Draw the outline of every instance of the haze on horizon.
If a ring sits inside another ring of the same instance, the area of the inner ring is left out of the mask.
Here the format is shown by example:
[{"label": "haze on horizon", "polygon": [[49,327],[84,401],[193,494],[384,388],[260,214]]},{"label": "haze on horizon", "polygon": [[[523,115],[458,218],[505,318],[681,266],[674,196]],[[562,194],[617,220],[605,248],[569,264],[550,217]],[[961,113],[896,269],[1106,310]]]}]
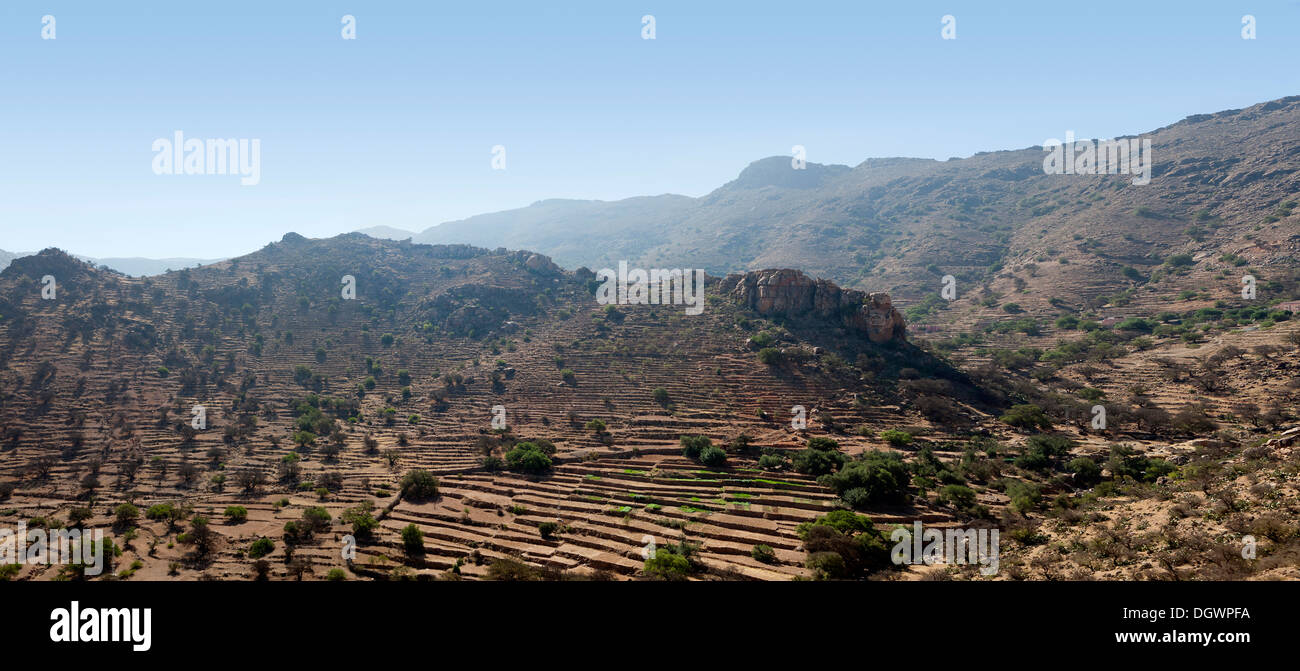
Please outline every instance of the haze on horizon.
[{"label": "haze on horizon", "polygon": [[[0,87],[7,123],[0,127],[0,250],[29,252],[52,246],[95,257],[229,257],[251,252],[291,231],[315,238],[381,225],[417,232],[439,223],[554,198],[611,200],[664,193],[700,196],[731,180],[750,162],[804,145],[809,162],[856,165],[873,156],[942,158],[1038,145],[1051,136],[1108,137],[1151,131],[1193,114],[1218,112],[1299,93],[1294,26],[1300,25],[1300,6],[1280,0],[1231,9],[1212,3],[1072,3],[1049,9],[1020,1],[985,7],[956,2],[858,3],[720,3],[702,11],[694,2],[584,2],[556,12],[517,2],[506,8],[456,10],[403,1],[372,9],[285,1],[269,12],[246,0],[218,10],[145,3],[109,14],[96,2],[68,2],[54,7],[21,0],[0,9]],[[261,140],[261,183],[242,187],[237,176],[153,174],[151,143],[178,130],[197,138],[256,138]],[[1258,19],[1258,39],[1242,40],[1240,16],[1248,11]],[[342,40],[340,17],[356,16],[357,40]],[[957,40],[941,39],[941,16],[956,16]],[[57,18],[57,39],[41,40],[42,15]],[[506,170],[492,170],[493,146],[506,147]],[[644,14],[655,16],[655,40],[642,40]]]}]

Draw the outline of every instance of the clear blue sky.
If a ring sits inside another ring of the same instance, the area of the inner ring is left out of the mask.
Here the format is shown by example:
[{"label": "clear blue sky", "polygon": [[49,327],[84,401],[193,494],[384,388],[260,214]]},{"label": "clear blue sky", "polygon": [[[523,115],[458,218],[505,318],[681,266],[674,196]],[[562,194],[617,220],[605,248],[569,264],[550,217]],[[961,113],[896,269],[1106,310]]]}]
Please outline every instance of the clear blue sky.
[{"label": "clear blue sky", "polygon": [[[1073,129],[1080,138],[1148,131],[1186,117],[1300,93],[1300,3],[1290,0],[1021,2],[1017,1],[685,2],[600,0],[545,8],[542,3],[184,1],[119,3],[7,0],[0,7],[0,248],[20,252],[55,246],[91,256],[228,256],[251,251],[291,230],[316,238],[380,224],[419,231],[440,222],[555,197],[609,199],[669,192],[700,196],[734,177],[750,161],[805,145],[811,162],[856,164],[869,157],[906,155],[939,158],[1034,145]],[[260,138],[261,184],[247,188],[226,176],[157,176],[151,171],[152,141],[180,129],[189,137]],[[1258,40],[1241,40],[1241,15],[1257,16]],[[358,40],[340,39],[342,15],[357,17]],[[491,147],[507,147],[507,171],[491,170]],[[657,40],[641,40],[641,15],[655,15]],[[940,18],[957,17],[957,40],[942,41]],[[56,40],[41,40],[41,16],[56,16]]]}]

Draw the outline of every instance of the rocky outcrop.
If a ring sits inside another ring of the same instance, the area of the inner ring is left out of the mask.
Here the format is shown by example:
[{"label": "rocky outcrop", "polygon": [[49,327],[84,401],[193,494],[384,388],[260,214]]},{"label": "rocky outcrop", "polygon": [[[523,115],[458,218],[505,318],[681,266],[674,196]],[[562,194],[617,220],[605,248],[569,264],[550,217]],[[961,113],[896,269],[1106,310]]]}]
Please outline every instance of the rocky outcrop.
[{"label": "rocky outcrop", "polygon": [[881,343],[906,338],[906,326],[902,315],[893,306],[889,294],[878,292],[867,294],[861,291],[842,289],[828,280],[812,278],[795,269],[770,269],[729,275],[721,281],[720,292],[735,302],[765,316],[782,316],[792,318],[815,318],[838,324],[853,331],[864,334],[873,342]]}]

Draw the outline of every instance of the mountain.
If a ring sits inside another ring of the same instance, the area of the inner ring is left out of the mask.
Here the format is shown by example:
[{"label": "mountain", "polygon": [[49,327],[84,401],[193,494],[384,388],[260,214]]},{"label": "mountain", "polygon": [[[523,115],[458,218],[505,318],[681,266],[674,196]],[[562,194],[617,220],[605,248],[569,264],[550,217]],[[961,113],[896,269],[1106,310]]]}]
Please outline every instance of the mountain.
[{"label": "mountain", "polygon": [[171,270],[178,270],[216,263],[222,259],[201,259],[180,257],[155,259],[138,257],[122,258],[98,258],[78,256],[76,257],[96,266],[103,266],[126,275],[135,277],[159,275]]},{"label": "mountain", "polygon": [[[130,258],[97,258],[75,255],[79,259],[96,266],[102,266],[126,275],[137,276],[159,275],[171,270],[176,270],[214,263],[220,259],[170,258],[154,259],[134,257]],[[32,255],[25,252],[13,253],[0,250],[0,270],[4,269],[16,258]]]},{"label": "mountain", "polygon": [[413,232],[388,226],[376,226],[362,229],[354,231],[375,238],[393,240],[401,240],[410,239],[418,235]]},{"label": "mountain", "polygon": [[12,261],[14,259],[24,255],[25,254],[9,252],[0,249],[0,270],[2,270],[8,266]]},{"label": "mountain", "polygon": [[640,258],[650,241],[660,238],[664,222],[675,220],[690,211],[693,199],[675,194],[632,198],[614,202],[558,199],[541,201],[522,209],[476,216],[435,226],[415,236],[413,242],[428,244],[470,244],[488,247],[502,246],[535,250],[542,249],[560,265],[570,268],[585,266],[595,269],[617,266],[618,260]]},{"label": "mountain", "polygon": [[988,286],[999,291],[1012,285],[1013,269],[1033,266],[1082,301],[1130,289],[1125,267],[1147,277],[1176,253],[1202,257],[1235,254],[1255,265],[1293,268],[1300,247],[1291,206],[1300,190],[1300,97],[1289,97],[1241,109],[1198,115],[1139,136],[1152,142],[1153,169],[1149,185],[1134,185],[1131,175],[1045,175],[1043,147],[985,153],[944,161],[900,158],[870,159],[852,168],[808,163],[805,170],[793,170],[789,157],[772,157],[752,163],[733,181],[700,198],[667,195],[610,202],[557,200],[434,226],[415,236],[414,242],[517,246],[548,254],[567,267],[615,267],[619,259],[641,267],[699,267],[715,274],[770,267],[794,267],[857,288],[888,291],[907,300],[937,292],[942,275],[953,275],[964,288]]}]

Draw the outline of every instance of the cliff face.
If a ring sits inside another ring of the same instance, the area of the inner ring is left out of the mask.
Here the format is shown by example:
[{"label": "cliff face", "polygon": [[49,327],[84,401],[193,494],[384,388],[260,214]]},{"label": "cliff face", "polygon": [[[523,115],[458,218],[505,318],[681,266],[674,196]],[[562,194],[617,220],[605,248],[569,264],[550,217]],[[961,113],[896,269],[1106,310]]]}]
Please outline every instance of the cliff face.
[{"label": "cliff face", "polygon": [[864,334],[873,342],[881,343],[906,338],[906,326],[902,315],[893,306],[889,294],[877,292],[869,294],[860,291],[842,289],[828,280],[812,278],[797,270],[789,269],[771,269],[729,275],[722,280],[720,291],[736,302],[764,316],[782,316],[794,318],[812,317],[837,324],[856,332]]}]

